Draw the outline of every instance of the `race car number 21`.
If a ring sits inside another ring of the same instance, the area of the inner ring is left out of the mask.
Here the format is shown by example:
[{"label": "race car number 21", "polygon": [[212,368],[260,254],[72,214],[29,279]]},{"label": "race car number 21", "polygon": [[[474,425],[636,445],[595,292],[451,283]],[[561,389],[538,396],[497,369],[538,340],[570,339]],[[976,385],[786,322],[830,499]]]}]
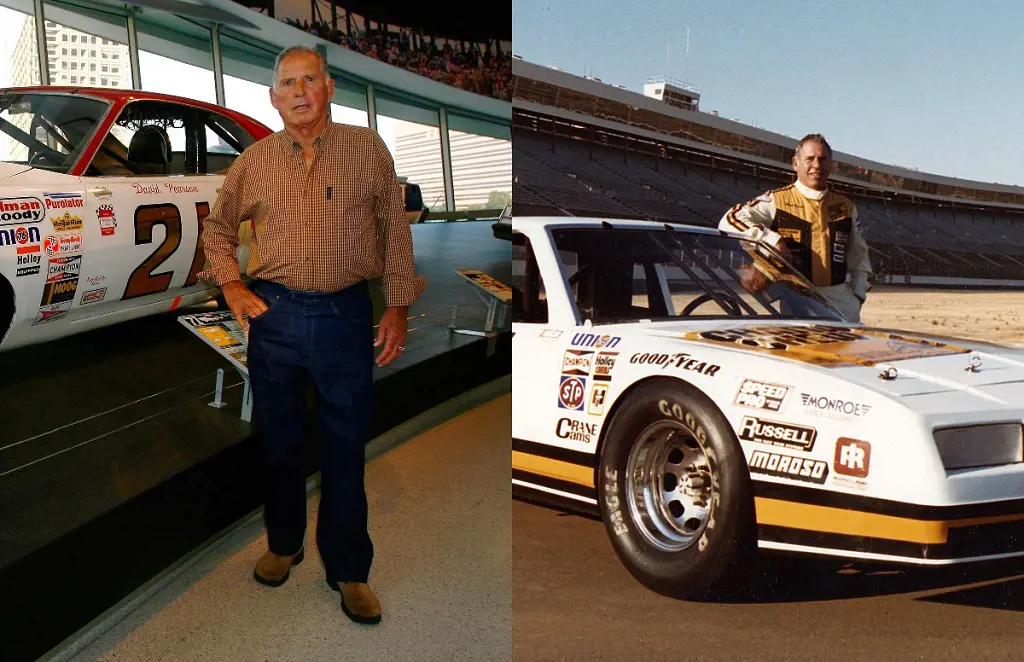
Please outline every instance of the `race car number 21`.
[{"label": "race car number 21", "polygon": [[[163,225],[166,230],[165,238],[146,259],[132,273],[127,282],[122,300],[161,293],[169,288],[174,272],[170,271],[154,274],[154,272],[176,252],[182,242],[182,213],[176,205],[168,203],[149,205],[141,205],[136,209],[134,219],[135,245],[152,243],[154,225]],[[204,222],[210,211],[209,202],[195,202],[198,225],[198,233],[191,266],[183,286],[188,287],[198,283],[198,273],[202,268],[206,260],[202,236]]]}]

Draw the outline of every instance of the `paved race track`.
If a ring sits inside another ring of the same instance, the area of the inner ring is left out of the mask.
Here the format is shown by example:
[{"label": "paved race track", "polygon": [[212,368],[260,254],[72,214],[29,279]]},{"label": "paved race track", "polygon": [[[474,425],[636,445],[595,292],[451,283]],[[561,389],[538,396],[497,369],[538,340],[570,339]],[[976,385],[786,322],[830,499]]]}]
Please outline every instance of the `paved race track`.
[{"label": "paved race track", "polygon": [[513,538],[513,659],[522,661],[597,660],[665,662],[679,660],[872,660],[1024,660],[1024,562],[1005,563],[972,570],[911,570],[853,565],[841,560],[826,561],[773,557],[764,562],[771,578],[744,599],[727,604],[686,602],[663,597],[637,583],[616,558],[601,522],[517,501],[512,508]]}]

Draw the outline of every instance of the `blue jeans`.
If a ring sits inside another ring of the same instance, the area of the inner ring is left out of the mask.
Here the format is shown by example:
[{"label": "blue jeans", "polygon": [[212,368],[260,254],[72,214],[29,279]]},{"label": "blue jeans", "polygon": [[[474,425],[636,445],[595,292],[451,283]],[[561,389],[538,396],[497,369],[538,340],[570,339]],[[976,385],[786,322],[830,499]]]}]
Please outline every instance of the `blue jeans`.
[{"label": "blue jeans", "polygon": [[368,530],[368,509],[364,483],[366,442],[369,434],[372,401],[373,337],[372,303],[366,281],[336,293],[293,291],[277,283],[257,280],[252,289],[268,306],[268,310],[250,321],[248,367],[253,396],[253,418],[258,427],[267,465],[265,517],[270,552],[294,556],[303,545],[306,523],[306,500],[302,448],[307,413],[306,394],[310,379],[315,387],[317,419],[321,428],[321,492],[316,541],[329,581],[367,582],[374,551]]}]

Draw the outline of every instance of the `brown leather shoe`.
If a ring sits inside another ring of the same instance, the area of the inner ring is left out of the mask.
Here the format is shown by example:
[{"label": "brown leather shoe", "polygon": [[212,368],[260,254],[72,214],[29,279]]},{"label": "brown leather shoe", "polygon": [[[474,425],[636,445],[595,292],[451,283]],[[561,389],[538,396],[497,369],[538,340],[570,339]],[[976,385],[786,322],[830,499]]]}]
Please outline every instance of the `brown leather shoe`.
[{"label": "brown leather shoe", "polygon": [[253,572],[254,579],[258,582],[267,586],[276,587],[281,585],[288,579],[291,567],[300,564],[304,558],[304,548],[300,548],[299,552],[295,555],[289,556],[281,556],[268,551],[258,561]]},{"label": "brown leather shoe", "polygon": [[379,623],[381,619],[381,605],[367,583],[347,582],[335,582],[327,580],[332,589],[341,593],[341,604],[343,611],[349,618],[358,623],[371,624]]}]

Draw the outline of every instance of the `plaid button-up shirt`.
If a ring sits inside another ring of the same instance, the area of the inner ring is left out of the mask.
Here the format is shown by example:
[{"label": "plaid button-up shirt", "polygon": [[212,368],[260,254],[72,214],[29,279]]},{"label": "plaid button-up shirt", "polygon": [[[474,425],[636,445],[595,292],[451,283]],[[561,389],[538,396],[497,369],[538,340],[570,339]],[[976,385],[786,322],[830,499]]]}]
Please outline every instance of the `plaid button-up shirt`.
[{"label": "plaid button-up shirt", "polygon": [[314,142],[315,156],[307,171],[300,145],[284,129],[249,146],[232,164],[214,206],[203,225],[202,234],[208,265],[198,276],[218,286],[241,278],[236,253],[241,222],[253,222],[247,275],[280,283],[291,289],[330,292],[381,276],[387,306],[408,306],[422,291],[415,280],[411,232],[404,214],[404,200],[391,155],[382,139],[371,129],[329,122]]}]

